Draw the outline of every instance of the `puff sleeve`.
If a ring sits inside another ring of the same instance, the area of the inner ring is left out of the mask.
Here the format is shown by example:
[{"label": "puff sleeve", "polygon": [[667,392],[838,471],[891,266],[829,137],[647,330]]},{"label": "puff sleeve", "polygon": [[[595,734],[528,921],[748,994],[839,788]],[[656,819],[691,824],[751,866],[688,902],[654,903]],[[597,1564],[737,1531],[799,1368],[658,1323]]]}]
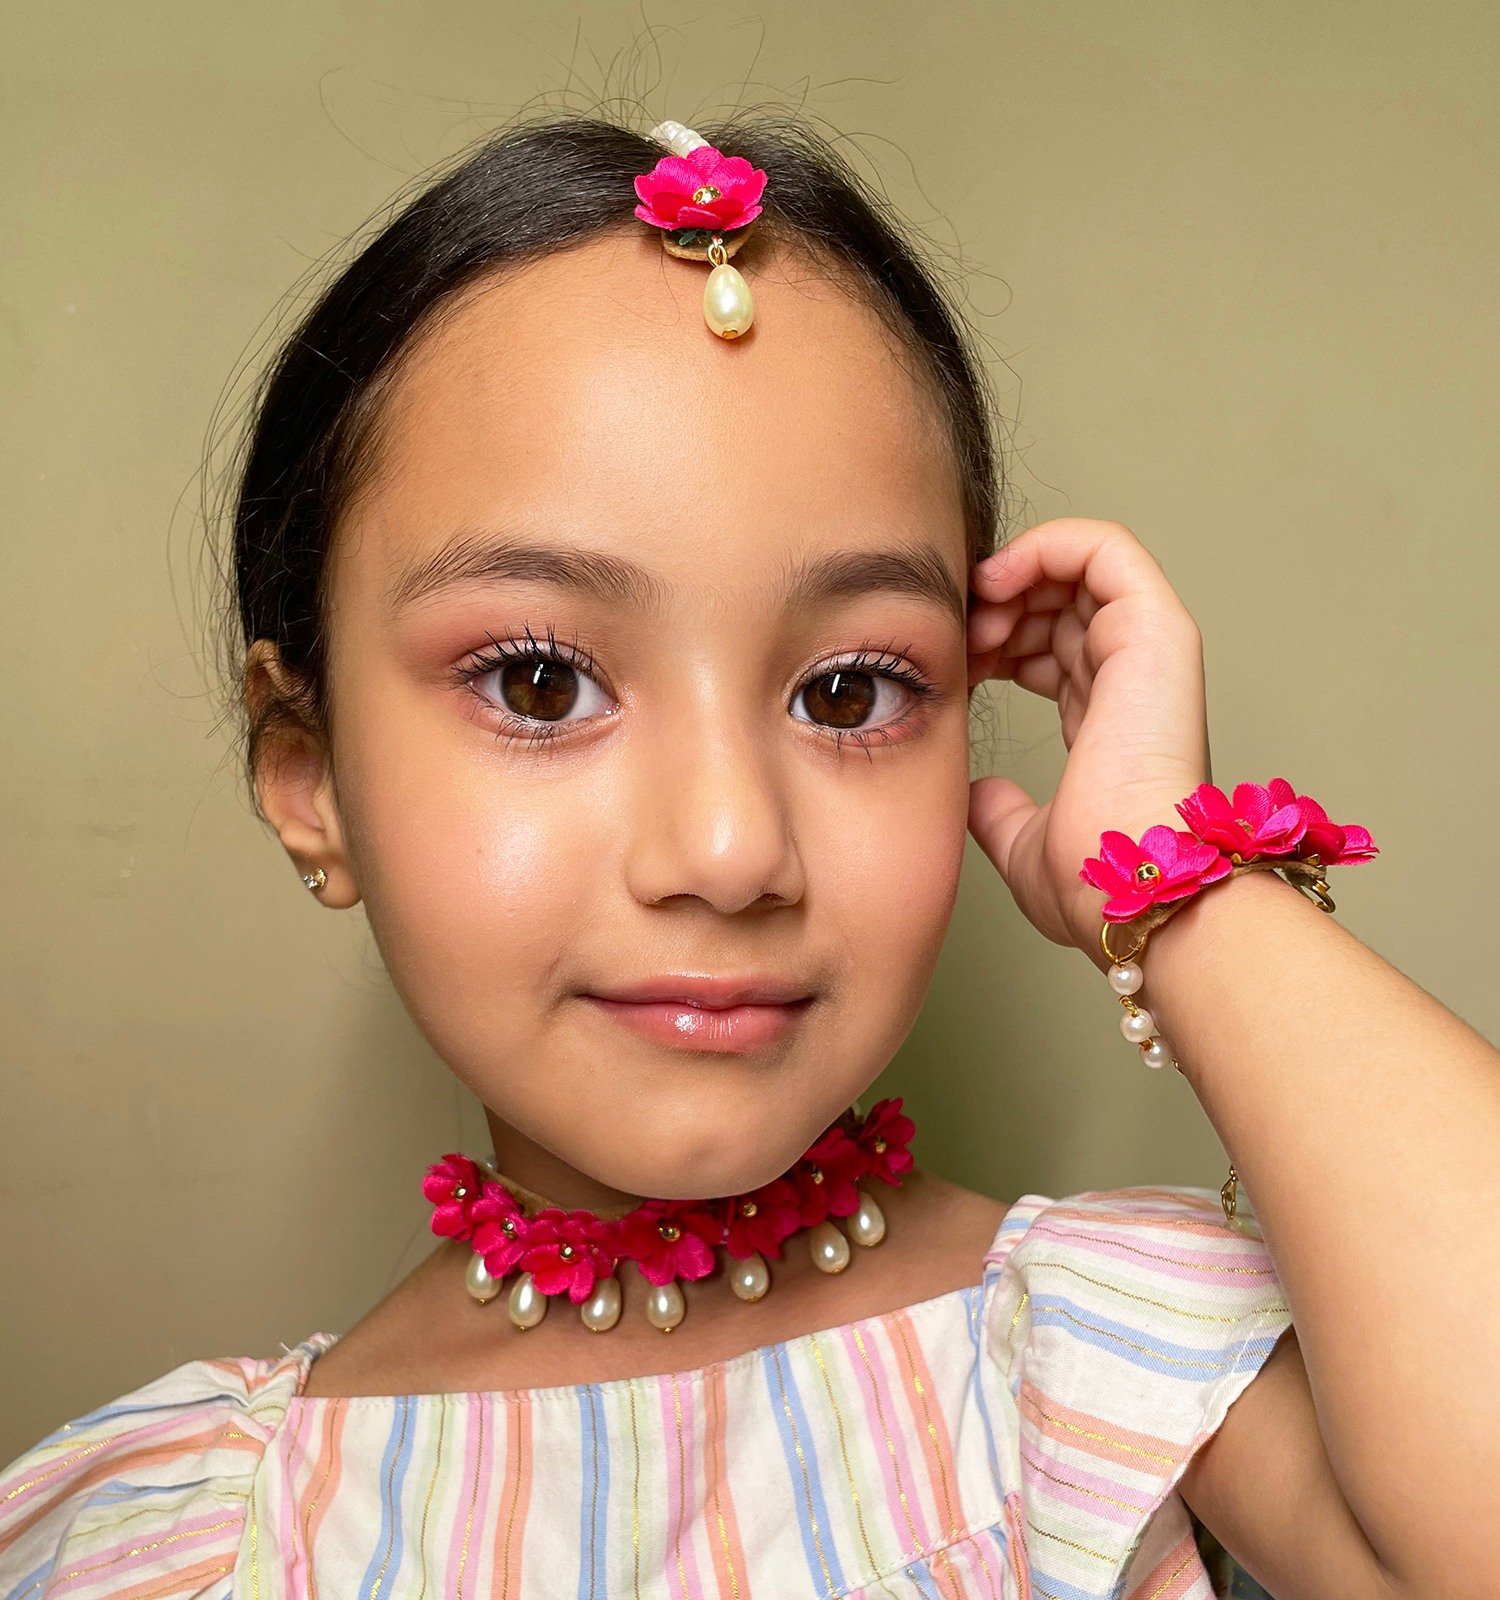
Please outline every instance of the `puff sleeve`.
[{"label": "puff sleeve", "polygon": [[1089,1594],[1124,1600],[1160,1593],[1182,1600],[1207,1600],[1215,1594],[1187,1506],[1173,1490],[1193,1455],[1217,1431],[1232,1403],[1250,1383],[1292,1321],[1267,1245],[1242,1192],[1237,1213],[1244,1231],[1227,1225],[1216,1192],[1202,1187],[1141,1187],[1079,1193],[1060,1199],[1027,1194],[1013,1207],[987,1259],[986,1343],[1012,1400],[1014,1452],[1004,1485],[1007,1527],[1022,1594]]},{"label": "puff sleeve", "polygon": [[317,1333],[276,1359],[233,1358],[192,1360],[57,1429],[0,1472],[0,1596],[5,1600],[45,1600],[65,1593],[71,1600],[148,1593],[156,1600],[228,1597],[252,1478],[309,1366],[331,1338]]}]

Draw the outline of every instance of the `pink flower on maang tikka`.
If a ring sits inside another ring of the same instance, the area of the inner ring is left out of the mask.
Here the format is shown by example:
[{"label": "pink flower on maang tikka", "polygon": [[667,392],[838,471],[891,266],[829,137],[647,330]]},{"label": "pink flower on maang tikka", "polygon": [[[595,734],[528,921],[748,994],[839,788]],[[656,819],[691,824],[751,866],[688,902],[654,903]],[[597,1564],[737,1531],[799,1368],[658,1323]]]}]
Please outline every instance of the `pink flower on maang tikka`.
[{"label": "pink flower on maang tikka", "polygon": [[1183,898],[1232,872],[1232,863],[1215,845],[1201,841],[1192,834],[1160,824],[1147,829],[1138,843],[1121,831],[1107,829],[1101,836],[1101,856],[1087,858],[1078,876],[1110,896],[1101,911],[1106,921],[1123,922],[1132,920],[1158,904]]},{"label": "pink flower on maang tikka", "polygon": [[710,144],[703,144],[684,156],[669,154],[663,157],[650,172],[636,176],[633,185],[641,203],[636,206],[633,214],[642,221],[665,230],[701,229],[722,234],[745,227],[762,213],[760,201],[768,176],[742,156],[727,156]]}]

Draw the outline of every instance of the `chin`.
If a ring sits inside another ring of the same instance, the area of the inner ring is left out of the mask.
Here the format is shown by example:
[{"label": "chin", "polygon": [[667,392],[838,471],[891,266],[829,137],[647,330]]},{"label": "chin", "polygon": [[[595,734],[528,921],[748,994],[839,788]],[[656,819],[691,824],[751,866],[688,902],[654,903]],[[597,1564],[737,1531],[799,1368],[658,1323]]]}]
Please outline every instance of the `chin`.
[{"label": "chin", "polygon": [[780,1105],[767,1108],[762,1128],[751,1118],[684,1118],[679,1125],[660,1120],[640,1132],[627,1150],[616,1133],[598,1159],[579,1162],[594,1178],[630,1193],[661,1199],[717,1198],[753,1190],[781,1175],[854,1097],[828,1115],[813,1107],[791,1108]]}]

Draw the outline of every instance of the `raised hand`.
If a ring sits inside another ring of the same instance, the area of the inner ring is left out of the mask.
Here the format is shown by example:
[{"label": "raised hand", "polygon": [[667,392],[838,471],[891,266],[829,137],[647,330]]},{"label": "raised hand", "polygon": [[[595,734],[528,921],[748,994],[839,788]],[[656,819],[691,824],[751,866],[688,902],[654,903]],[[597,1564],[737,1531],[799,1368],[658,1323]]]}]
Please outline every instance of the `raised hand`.
[{"label": "raised hand", "polygon": [[1040,806],[1021,786],[1003,777],[982,777],[971,784],[969,827],[1031,922],[1052,941],[1096,952],[1101,894],[1077,876],[1085,858],[1098,852],[1100,833],[1113,828],[1137,837],[1154,823],[1184,828],[1174,804],[1211,777],[1201,634],[1160,567],[1131,531],[1117,522],[1061,517],[1034,525],[972,569],[968,638],[970,687],[989,679],[1010,680],[1057,703],[1068,758],[1055,794]]}]

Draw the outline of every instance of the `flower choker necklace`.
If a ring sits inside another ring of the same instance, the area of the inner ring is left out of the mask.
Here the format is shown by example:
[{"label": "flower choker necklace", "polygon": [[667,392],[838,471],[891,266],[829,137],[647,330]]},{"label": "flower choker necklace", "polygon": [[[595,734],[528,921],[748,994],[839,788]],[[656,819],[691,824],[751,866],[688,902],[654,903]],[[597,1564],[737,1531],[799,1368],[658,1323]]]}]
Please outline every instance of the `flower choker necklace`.
[{"label": "flower choker necklace", "polygon": [[851,1262],[850,1241],[871,1248],[885,1236],[885,1217],[865,1185],[873,1177],[897,1187],[914,1163],[907,1147],[916,1129],[898,1097],[880,1100],[864,1115],[855,1102],[781,1175],[753,1191],[715,1199],[646,1199],[621,1215],[606,1218],[589,1209],[565,1209],[501,1175],[491,1159],[478,1162],[454,1152],[428,1167],[422,1190],[433,1206],[432,1233],[467,1242],[474,1253],[466,1273],[469,1294],[481,1304],[497,1298],[509,1273],[518,1273],[507,1298],[511,1322],[521,1330],[541,1322],[551,1298],[565,1292],[586,1327],[601,1333],[615,1326],[623,1296],[615,1268],[621,1260],[633,1260],[650,1286],[645,1312],[651,1324],[668,1333],[682,1321],[687,1307],[680,1282],[701,1279],[715,1270],[723,1251],[733,1292],[744,1301],[758,1301],[772,1284],[766,1257],[778,1258],[788,1237],[806,1228],[812,1261],[822,1272],[839,1273]]}]

